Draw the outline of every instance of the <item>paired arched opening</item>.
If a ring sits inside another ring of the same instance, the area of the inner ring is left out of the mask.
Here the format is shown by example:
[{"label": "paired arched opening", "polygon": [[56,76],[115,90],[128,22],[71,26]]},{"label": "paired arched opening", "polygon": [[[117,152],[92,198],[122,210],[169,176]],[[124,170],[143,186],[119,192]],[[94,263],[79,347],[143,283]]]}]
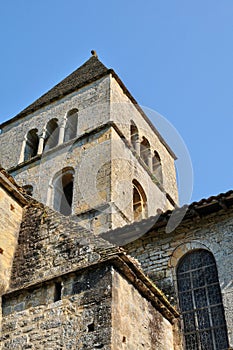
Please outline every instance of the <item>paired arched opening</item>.
[{"label": "paired arched opening", "polygon": [[46,126],[44,140],[44,151],[46,151],[54,147],[58,144],[59,130],[57,119],[51,119],[47,124]]},{"label": "paired arched opening", "polygon": [[142,187],[138,181],[137,180],[133,180],[133,211],[134,221],[139,221],[147,217],[147,198],[145,193]]},{"label": "paired arched opening", "polygon": [[53,193],[53,208],[58,211],[62,214],[67,216],[71,214],[72,213],[73,193],[74,173],[74,169],[72,168],[65,168],[60,171],[60,172],[56,174],[52,183]]},{"label": "paired arched opening", "polygon": [[64,142],[66,142],[76,137],[77,133],[78,117],[78,108],[77,110],[76,108],[71,110],[67,113],[67,117],[65,129]]},{"label": "paired arched opening", "polygon": [[25,141],[24,154],[23,160],[26,161],[30,160],[32,158],[37,155],[39,140],[37,133],[38,130],[36,129],[32,129],[27,133]]},{"label": "paired arched opening", "polygon": [[228,340],[221,292],[219,284],[217,268],[214,257],[208,250],[203,249],[199,249],[188,253],[182,257],[177,267],[177,281],[180,309],[183,321],[185,343],[187,349],[212,349],[219,350],[228,348]]}]

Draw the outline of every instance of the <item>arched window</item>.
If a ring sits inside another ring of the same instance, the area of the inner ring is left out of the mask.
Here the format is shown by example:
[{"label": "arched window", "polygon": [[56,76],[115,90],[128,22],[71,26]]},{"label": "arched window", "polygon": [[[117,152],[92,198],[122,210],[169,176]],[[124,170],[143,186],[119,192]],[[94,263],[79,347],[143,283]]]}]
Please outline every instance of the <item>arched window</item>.
[{"label": "arched window", "polygon": [[142,187],[137,180],[133,180],[133,209],[134,219],[135,221],[139,221],[147,217],[147,200],[146,195]]},{"label": "arched window", "polygon": [[30,160],[33,157],[37,155],[39,140],[37,133],[38,130],[37,129],[33,129],[29,131],[26,136],[26,142],[24,150],[24,161]]},{"label": "arched window", "polygon": [[65,132],[64,142],[66,142],[76,137],[77,135],[78,114],[78,110],[77,109],[73,109],[69,111],[67,115],[67,119],[66,123]]},{"label": "arched window", "polygon": [[51,119],[47,124],[45,133],[44,144],[44,151],[46,151],[54,147],[58,144],[59,130],[57,119]]},{"label": "arched window", "polygon": [[158,181],[161,185],[163,181],[162,173],[162,169],[161,160],[159,155],[155,150],[154,153],[152,160],[152,167],[153,173]]},{"label": "arched window", "polygon": [[136,144],[139,139],[138,129],[133,121],[131,121],[130,130],[131,144],[136,151]]},{"label": "arched window", "polygon": [[219,284],[216,264],[213,256],[208,250],[200,249],[187,254],[183,257],[178,265],[177,272],[177,278],[179,297],[179,301],[183,322],[186,349],[190,350],[195,349],[212,349],[217,350],[224,349],[228,349],[228,341],[221,292]]},{"label": "arched window", "polygon": [[149,166],[150,147],[150,144],[148,140],[147,140],[144,136],[140,146],[140,156],[147,166]]},{"label": "arched window", "polygon": [[53,208],[58,211],[64,215],[68,216],[72,213],[73,191],[74,172],[74,168],[65,168],[57,174],[56,175],[53,181]]}]

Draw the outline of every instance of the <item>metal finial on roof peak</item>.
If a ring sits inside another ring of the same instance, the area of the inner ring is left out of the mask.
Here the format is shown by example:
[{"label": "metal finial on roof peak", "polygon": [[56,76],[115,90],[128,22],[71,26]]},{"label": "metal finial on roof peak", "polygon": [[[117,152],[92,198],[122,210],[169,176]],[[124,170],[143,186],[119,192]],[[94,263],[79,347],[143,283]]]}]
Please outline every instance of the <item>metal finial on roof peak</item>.
[{"label": "metal finial on roof peak", "polygon": [[95,50],[91,50],[92,57],[93,56],[98,58],[97,54]]}]

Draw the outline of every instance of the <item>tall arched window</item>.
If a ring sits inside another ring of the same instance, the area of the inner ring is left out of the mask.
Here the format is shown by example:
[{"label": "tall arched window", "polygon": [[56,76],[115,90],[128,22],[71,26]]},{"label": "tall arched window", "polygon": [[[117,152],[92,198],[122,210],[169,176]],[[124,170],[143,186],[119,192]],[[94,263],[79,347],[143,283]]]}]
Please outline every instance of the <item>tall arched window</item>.
[{"label": "tall arched window", "polygon": [[38,130],[36,129],[31,129],[27,134],[26,138],[26,142],[24,150],[24,161],[30,160],[33,157],[37,155],[39,140],[37,133]]},{"label": "tall arched window", "polygon": [[154,153],[152,160],[152,167],[153,173],[158,181],[162,184],[163,181],[162,170],[161,160],[159,155],[155,150]]},{"label": "tall arched window", "polygon": [[53,181],[53,208],[58,211],[64,215],[68,216],[72,213],[73,191],[74,172],[74,168],[64,168],[57,174],[56,175]]},{"label": "tall arched window", "polygon": [[44,144],[44,151],[46,151],[54,147],[58,144],[59,130],[57,119],[51,119],[47,124],[45,133]]},{"label": "tall arched window", "polygon": [[179,297],[179,301],[183,322],[186,349],[191,350],[211,349],[216,350],[228,349],[228,340],[220,287],[219,285],[217,269],[214,257],[208,250],[200,249],[186,254],[181,260],[177,269],[177,278]]},{"label": "tall arched window", "polygon": [[144,136],[140,146],[140,156],[147,166],[149,166],[150,147],[150,144],[148,140],[147,140]]},{"label": "tall arched window", "polygon": [[64,141],[66,142],[76,137],[77,135],[78,114],[78,110],[76,109],[71,109],[67,114],[67,118],[65,130],[65,134]]},{"label": "tall arched window", "polygon": [[139,136],[138,129],[134,122],[132,121],[131,120],[130,130],[131,144],[136,151],[136,145],[139,139]]},{"label": "tall arched window", "polygon": [[139,221],[147,217],[147,200],[146,195],[142,187],[137,180],[133,180],[133,211],[134,219],[135,221]]}]

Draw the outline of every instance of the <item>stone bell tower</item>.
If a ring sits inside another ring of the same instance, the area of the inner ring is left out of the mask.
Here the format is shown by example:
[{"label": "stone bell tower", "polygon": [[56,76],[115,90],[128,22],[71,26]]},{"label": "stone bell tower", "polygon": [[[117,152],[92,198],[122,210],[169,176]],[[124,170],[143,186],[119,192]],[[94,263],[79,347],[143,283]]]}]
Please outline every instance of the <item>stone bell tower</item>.
[{"label": "stone bell tower", "polygon": [[36,199],[78,222],[96,234],[154,215],[158,212],[174,208],[178,203],[177,184],[174,163],[175,155],[150,121],[114,71],[104,67],[93,50],[91,57],[83,65],[13,118],[3,123],[0,127],[2,131],[0,138],[0,160],[3,167]]}]

